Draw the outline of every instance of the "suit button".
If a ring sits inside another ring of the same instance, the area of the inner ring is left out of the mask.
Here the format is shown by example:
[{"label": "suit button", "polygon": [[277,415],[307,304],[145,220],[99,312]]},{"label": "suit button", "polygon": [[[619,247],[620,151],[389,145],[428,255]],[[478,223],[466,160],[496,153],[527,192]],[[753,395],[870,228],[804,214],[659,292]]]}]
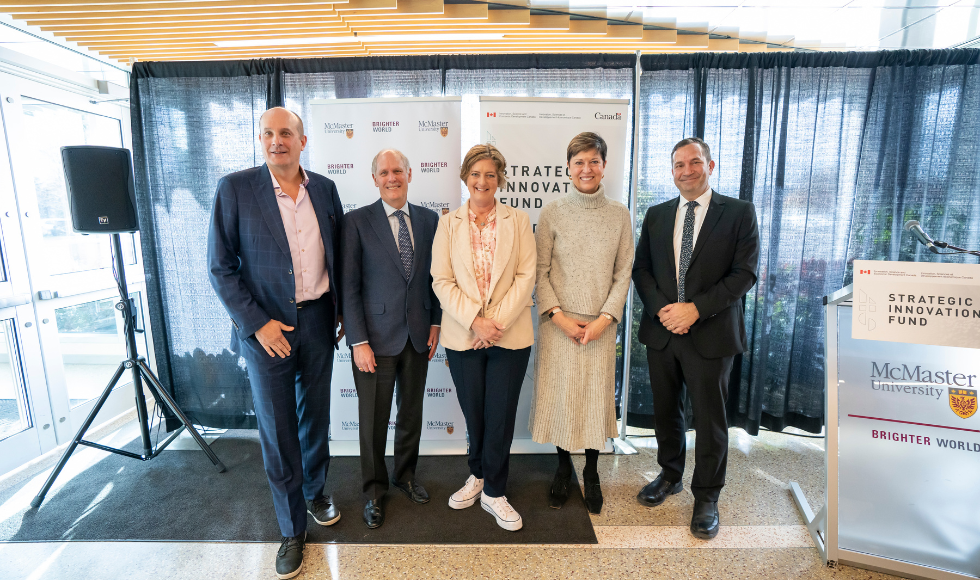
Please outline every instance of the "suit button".
[{"label": "suit button", "polygon": [[289,269],[288,271],[288,275],[289,273],[290,275],[293,274],[293,273],[292,269]]},{"label": "suit button", "polygon": [[407,310],[408,313],[411,313],[412,308],[411,310],[410,306]]},{"label": "suit button", "polygon": [[294,299],[290,298],[289,301],[289,303],[294,303]]}]

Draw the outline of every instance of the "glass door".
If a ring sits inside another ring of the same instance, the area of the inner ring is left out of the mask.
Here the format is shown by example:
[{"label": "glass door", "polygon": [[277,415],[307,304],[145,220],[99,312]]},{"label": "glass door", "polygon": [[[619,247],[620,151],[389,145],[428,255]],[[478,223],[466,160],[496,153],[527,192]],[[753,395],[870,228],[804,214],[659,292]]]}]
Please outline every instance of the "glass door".
[{"label": "glass door", "polygon": [[[84,235],[73,232],[59,148],[70,145],[130,146],[127,103],[99,103],[95,95],[77,93],[0,73],[0,97],[14,201],[9,214],[18,227],[20,260],[24,265],[22,276],[12,276],[10,295],[23,302],[32,317],[14,328],[22,334],[29,330],[40,349],[41,370],[24,372],[24,403],[17,407],[21,417],[31,425],[42,424],[37,432],[40,452],[70,440],[126,354],[122,318],[115,305],[120,298],[113,272],[109,235]],[[137,328],[143,330],[144,282],[137,235],[122,234],[122,245],[130,295],[137,304]],[[126,373],[96,420],[97,424],[131,408],[134,402],[130,373]],[[146,334],[137,334],[138,346],[142,355],[148,356]],[[23,359],[27,340],[12,333]],[[6,452],[6,441],[0,431],[0,453]],[[46,406],[48,420],[41,424],[42,406]],[[0,353],[0,377],[5,373]],[[4,228],[4,243],[11,237]],[[0,281],[0,298],[5,289]]]}]

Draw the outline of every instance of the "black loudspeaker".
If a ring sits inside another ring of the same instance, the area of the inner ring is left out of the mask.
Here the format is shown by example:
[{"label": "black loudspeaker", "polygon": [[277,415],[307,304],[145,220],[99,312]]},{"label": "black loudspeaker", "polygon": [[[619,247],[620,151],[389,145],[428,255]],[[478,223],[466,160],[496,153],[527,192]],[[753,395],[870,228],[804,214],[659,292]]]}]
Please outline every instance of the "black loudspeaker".
[{"label": "black loudspeaker", "polygon": [[66,146],[61,148],[61,152],[74,232],[114,234],[139,231],[135,202],[135,191],[131,152],[124,148],[95,146]]}]

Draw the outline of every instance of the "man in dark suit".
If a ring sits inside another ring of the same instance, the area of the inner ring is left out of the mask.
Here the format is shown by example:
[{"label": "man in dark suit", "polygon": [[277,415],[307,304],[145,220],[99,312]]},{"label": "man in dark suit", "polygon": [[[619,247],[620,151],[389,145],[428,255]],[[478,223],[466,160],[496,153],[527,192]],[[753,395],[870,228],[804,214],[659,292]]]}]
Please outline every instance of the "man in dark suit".
[{"label": "man in dark suit", "polygon": [[645,308],[637,337],[647,348],[661,474],[638,493],[638,502],[651,507],[662,504],[668,496],[681,492],[686,453],[684,408],[684,384],[692,402],[696,434],[695,467],[691,488],[695,501],[691,527],[692,534],[703,539],[713,538],[719,530],[717,502],[725,481],[728,445],[726,406],[728,383],[734,356],[745,351],[746,343],[742,299],[757,280],[758,256],[758,232],[754,204],[718,194],[711,189],[709,179],[715,165],[708,146],[699,138],[680,140],[671,153],[673,178],[681,196],[650,208],[645,215],[633,270],[633,282]]},{"label": "man in dark suit", "polygon": [[283,540],[275,562],[278,578],[291,578],[301,572],[308,511],[319,525],[332,525],[341,515],[323,489],[329,463],[328,433],[331,377],[337,324],[342,337],[340,253],[342,206],[333,181],[301,168],[298,161],[307,141],[300,117],[280,107],[265,112],[260,119],[260,138],[266,164],[225,176],[218,183],[208,241],[210,280],[233,322],[231,349],[246,359],[263,459]]},{"label": "man in dark suit", "polygon": [[394,449],[394,471],[390,482],[417,504],[427,503],[430,498],[415,477],[421,435],[423,402],[428,363],[436,352],[440,329],[441,309],[433,292],[430,271],[432,242],[439,220],[437,213],[406,201],[412,174],[408,159],[398,150],[382,150],[372,161],[372,178],[381,195],[378,201],[348,213],[345,219],[343,272],[347,339],[352,349],[352,364],[359,405],[360,456],[365,504],[363,518],[369,529],[383,525],[385,516],[383,499],[389,486],[385,449],[393,396],[397,382],[397,409]]}]

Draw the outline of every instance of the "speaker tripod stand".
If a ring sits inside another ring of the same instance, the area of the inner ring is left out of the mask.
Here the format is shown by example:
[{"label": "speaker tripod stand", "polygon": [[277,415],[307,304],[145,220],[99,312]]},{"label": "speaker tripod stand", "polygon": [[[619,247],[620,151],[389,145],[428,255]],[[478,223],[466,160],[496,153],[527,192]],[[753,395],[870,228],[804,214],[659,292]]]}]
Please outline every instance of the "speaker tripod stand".
[{"label": "speaker tripod stand", "polygon": [[[132,304],[129,298],[119,233],[112,233],[111,240],[114,267],[121,299],[116,308],[123,314],[124,322],[127,358],[120,363],[108,384],[42,488],[31,502],[31,508],[38,508],[70,457],[79,444],[143,461],[151,460],[158,455],[186,429],[220,472],[225,472],[225,467],[210,447],[156,377],[143,357],[139,356],[136,343]],[[143,448],[143,454],[138,454],[82,439],[126,370],[130,370],[132,374],[135,398]],[[150,437],[150,427],[147,414],[147,406],[142,387],[144,379],[154,398],[179,419],[182,425],[153,449]]]}]

